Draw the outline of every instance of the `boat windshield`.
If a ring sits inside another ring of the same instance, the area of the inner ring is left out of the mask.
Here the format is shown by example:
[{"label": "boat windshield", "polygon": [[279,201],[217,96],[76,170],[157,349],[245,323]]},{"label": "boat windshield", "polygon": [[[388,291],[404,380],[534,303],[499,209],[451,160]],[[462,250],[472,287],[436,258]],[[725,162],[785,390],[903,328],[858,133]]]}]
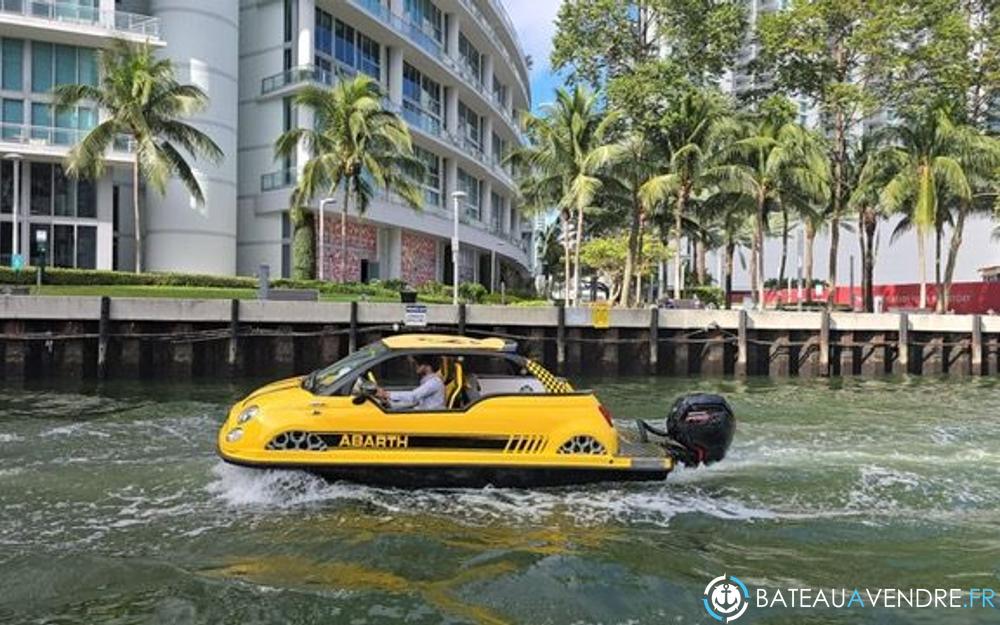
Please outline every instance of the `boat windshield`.
[{"label": "boat windshield", "polygon": [[388,349],[380,340],[358,349],[342,359],[324,368],[314,371],[308,375],[303,383],[304,388],[316,395],[329,395],[336,384],[353,371],[358,369],[387,351]]}]

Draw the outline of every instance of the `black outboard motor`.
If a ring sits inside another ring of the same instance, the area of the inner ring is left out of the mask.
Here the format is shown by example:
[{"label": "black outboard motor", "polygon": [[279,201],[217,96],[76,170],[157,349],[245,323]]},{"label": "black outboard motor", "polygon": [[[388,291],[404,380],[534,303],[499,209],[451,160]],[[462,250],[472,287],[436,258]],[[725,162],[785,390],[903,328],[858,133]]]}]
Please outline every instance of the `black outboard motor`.
[{"label": "black outboard motor", "polygon": [[663,446],[671,457],[689,466],[714,463],[723,459],[734,436],[736,424],[734,413],[724,398],[716,394],[694,393],[679,397],[674,403],[666,419],[667,430],[663,431],[640,420],[639,427],[643,440],[648,440],[647,432],[659,438],[656,442]]},{"label": "black outboard motor", "polygon": [[735,431],[736,423],[732,409],[723,397],[713,394],[698,393],[682,396],[675,401],[667,418],[667,436],[681,446],[687,453],[676,454],[677,459],[689,466],[695,466],[702,463],[709,464],[722,460],[732,441]]}]

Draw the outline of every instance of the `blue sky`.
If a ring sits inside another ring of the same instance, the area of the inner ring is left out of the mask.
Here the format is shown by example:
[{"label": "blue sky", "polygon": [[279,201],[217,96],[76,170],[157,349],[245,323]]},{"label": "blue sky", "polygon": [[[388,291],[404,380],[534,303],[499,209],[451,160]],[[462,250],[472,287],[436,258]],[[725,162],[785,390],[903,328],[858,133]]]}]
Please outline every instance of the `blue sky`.
[{"label": "blue sky", "polygon": [[504,0],[504,4],[514,23],[524,49],[534,59],[534,67],[531,74],[533,105],[537,111],[538,105],[553,101],[554,87],[561,85],[561,80],[551,72],[549,62],[552,40],[555,30],[554,22],[561,0]]}]

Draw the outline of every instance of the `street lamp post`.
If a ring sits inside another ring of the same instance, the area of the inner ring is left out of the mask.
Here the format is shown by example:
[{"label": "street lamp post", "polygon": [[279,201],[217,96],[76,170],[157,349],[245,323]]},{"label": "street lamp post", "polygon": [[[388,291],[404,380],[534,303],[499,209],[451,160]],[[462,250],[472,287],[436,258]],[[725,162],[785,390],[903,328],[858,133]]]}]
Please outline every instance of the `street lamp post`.
[{"label": "street lamp post", "polygon": [[325,229],[325,208],[326,204],[335,204],[334,198],[325,198],[320,201],[319,206],[319,218],[320,222],[319,243],[320,253],[319,251],[318,278],[320,281],[324,281]]},{"label": "street lamp post", "polygon": [[11,264],[13,265],[18,257],[20,252],[19,245],[20,241],[19,230],[20,190],[20,166],[23,156],[17,153],[9,153],[4,156],[4,160],[9,160],[13,162],[13,195],[12,218],[12,249]]},{"label": "street lamp post", "polygon": [[453,228],[452,247],[453,281],[453,305],[458,306],[459,267],[459,234],[460,204],[462,200],[468,197],[467,193],[463,191],[456,191],[451,194],[453,201]]}]

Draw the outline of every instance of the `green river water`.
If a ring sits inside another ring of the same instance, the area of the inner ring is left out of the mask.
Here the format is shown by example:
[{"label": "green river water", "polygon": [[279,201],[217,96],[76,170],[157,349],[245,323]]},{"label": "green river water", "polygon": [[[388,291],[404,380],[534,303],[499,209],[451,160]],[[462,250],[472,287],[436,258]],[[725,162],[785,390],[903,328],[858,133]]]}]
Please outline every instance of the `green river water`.
[{"label": "green river water", "polygon": [[[1000,592],[1000,385],[995,379],[935,380],[698,381],[637,378],[592,383],[617,418],[662,416],[674,395],[694,388],[722,392],[730,399],[741,421],[728,460],[707,469],[677,471],[666,483],[594,486],[543,491],[473,490],[409,492],[327,483],[304,474],[256,471],[223,465],[214,455],[214,434],[228,406],[256,383],[186,385],[133,383],[62,388],[0,387],[0,623],[341,623],[620,624],[715,623],[702,608],[702,593],[709,579],[734,574],[753,588],[994,588]],[[738,623],[998,623],[1000,609],[766,608],[752,605]]]}]

